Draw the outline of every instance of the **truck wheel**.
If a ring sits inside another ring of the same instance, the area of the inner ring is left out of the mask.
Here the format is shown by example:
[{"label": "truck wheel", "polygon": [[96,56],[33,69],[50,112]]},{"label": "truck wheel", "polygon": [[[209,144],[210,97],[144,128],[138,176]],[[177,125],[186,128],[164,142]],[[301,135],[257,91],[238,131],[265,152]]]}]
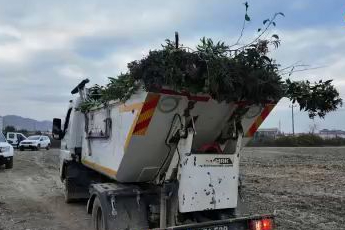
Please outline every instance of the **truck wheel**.
[{"label": "truck wheel", "polygon": [[50,146],[50,144],[48,144],[46,148],[46,150],[49,150]]},{"label": "truck wheel", "polygon": [[37,150],[37,151],[41,148],[40,144],[38,144],[35,150]]},{"label": "truck wheel", "polygon": [[92,219],[94,230],[108,230],[108,228],[106,228],[106,222],[104,213],[102,209],[100,201],[98,197],[96,197],[93,204],[92,215]]},{"label": "truck wheel", "polygon": [[71,203],[76,200],[73,198],[74,190],[75,190],[74,187],[73,183],[71,178],[66,178],[64,181],[64,192],[65,202],[67,203]]},{"label": "truck wheel", "polygon": [[8,169],[14,168],[13,167],[13,157],[11,157],[10,160],[11,161],[9,161],[5,164],[5,168]]}]

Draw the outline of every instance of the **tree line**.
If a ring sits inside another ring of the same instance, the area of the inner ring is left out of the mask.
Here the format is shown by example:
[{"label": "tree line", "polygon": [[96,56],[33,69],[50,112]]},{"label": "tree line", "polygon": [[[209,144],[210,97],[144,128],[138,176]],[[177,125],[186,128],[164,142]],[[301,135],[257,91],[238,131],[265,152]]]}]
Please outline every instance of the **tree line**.
[{"label": "tree line", "polygon": [[25,129],[16,129],[16,127],[14,126],[8,125],[10,126],[6,126],[3,130],[4,135],[5,135],[9,132],[14,132],[21,133],[26,136],[33,135],[42,135],[42,132],[40,131],[29,131]]}]

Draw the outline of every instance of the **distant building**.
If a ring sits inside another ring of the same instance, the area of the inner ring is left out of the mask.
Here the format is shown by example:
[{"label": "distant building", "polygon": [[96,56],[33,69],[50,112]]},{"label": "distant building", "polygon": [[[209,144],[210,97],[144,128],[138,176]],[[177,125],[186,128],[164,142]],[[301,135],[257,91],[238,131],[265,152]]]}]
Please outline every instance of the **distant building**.
[{"label": "distant building", "polygon": [[254,135],[254,140],[267,139],[276,139],[280,134],[280,132],[278,128],[261,128],[263,129],[258,129]]},{"label": "distant building", "polygon": [[333,130],[323,129],[319,131],[319,136],[324,139],[334,138],[338,137],[345,138],[345,131],[339,130]]},{"label": "distant building", "polygon": [[3,129],[3,117],[0,116],[0,131],[4,130]]}]

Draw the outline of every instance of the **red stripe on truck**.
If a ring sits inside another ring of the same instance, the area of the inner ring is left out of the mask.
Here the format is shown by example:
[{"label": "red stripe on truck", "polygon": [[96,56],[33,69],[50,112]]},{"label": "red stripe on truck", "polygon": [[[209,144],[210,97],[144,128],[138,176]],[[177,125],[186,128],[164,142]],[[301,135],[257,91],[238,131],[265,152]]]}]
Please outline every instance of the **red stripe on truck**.
[{"label": "red stripe on truck", "polygon": [[147,130],[151,120],[159,101],[160,97],[160,95],[159,94],[155,94],[149,93],[142,108],[133,132],[133,135],[145,135],[146,131]]},{"label": "red stripe on truck", "polygon": [[248,137],[253,137],[255,133],[262,123],[267,117],[270,113],[276,104],[266,104],[265,108],[262,111],[260,115],[256,118],[254,122],[250,127],[245,136]]}]

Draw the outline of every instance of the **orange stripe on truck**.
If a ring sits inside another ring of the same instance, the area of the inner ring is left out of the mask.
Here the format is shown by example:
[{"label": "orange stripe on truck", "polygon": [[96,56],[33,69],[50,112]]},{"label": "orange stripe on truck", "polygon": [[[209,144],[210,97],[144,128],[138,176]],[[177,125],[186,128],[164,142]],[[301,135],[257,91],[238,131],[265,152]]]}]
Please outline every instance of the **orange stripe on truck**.
[{"label": "orange stripe on truck", "polygon": [[122,112],[126,112],[136,110],[140,110],[142,108],[143,104],[144,103],[136,103],[129,105],[124,105],[126,104],[121,105],[119,111]]},{"label": "orange stripe on truck", "polygon": [[87,161],[89,160],[82,159],[82,163],[90,168],[91,168],[99,172],[101,172],[108,176],[113,178],[115,175],[116,177],[117,171],[103,166],[93,162]]},{"label": "orange stripe on truck", "polygon": [[127,148],[129,144],[129,142],[132,136],[134,129],[139,117],[140,113],[140,111],[138,111],[134,120],[131,126],[130,130],[127,135],[124,147],[124,149],[128,149]]},{"label": "orange stripe on truck", "polygon": [[264,109],[263,109],[261,113],[256,119],[252,125],[250,127],[245,136],[248,137],[253,137],[255,133],[262,123],[270,113],[275,106],[277,104],[267,104]]},{"label": "orange stripe on truck", "polygon": [[141,110],[133,132],[133,135],[145,135],[146,132],[151,121],[152,117],[154,114],[156,107],[158,104],[160,97],[160,95],[159,94],[155,94],[149,93]]}]

